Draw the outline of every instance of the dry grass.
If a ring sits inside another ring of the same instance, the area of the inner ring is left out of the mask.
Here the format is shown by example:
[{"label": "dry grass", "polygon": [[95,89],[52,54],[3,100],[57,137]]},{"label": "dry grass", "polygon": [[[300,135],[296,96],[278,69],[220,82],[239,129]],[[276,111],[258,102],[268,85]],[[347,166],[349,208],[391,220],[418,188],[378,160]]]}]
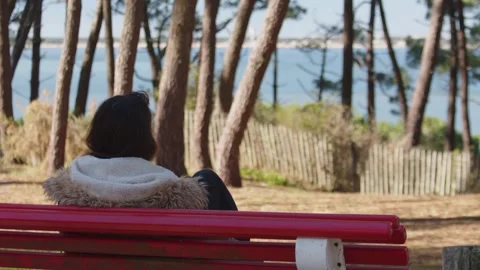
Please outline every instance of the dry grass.
[{"label": "dry grass", "polygon": [[[18,123],[11,121],[0,120],[7,127],[5,139],[1,146],[5,156],[0,159],[0,165],[10,164],[13,160],[31,166],[36,166],[44,169],[46,165],[46,155],[49,143],[51,124],[51,117],[53,108],[51,104],[42,100],[37,100],[25,107],[24,114],[23,123]],[[69,117],[66,144],[65,158],[67,163],[74,159],[78,155],[83,153],[87,150],[84,142],[90,122],[91,114],[84,117]]]},{"label": "dry grass", "polygon": [[[478,234],[480,230],[480,195],[460,195],[452,197],[427,196],[423,197],[403,196],[373,196],[369,195],[310,192],[292,188],[267,186],[262,184],[246,182],[244,188],[231,190],[241,210],[305,212],[320,212],[343,213],[396,214],[402,218],[408,232],[408,239],[407,246],[411,249],[412,269],[441,269],[441,247],[456,245],[480,245]],[[49,203],[43,195],[39,179],[44,178],[31,170],[9,168],[8,173],[4,167],[3,173],[0,168],[0,202],[45,204]]]}]

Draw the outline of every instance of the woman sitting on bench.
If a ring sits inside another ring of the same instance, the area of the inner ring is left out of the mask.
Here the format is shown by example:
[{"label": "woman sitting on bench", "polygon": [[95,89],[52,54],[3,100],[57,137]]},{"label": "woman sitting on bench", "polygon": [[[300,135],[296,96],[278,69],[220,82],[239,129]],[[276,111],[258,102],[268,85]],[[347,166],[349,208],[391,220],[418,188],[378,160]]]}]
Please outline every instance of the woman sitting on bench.
[{"label": "woman sitting on bench", "polygon": [[90,153],[73,160],[70,167],[59,171],[45,182],[43,186],[47,196],[59,205],[91,207],[123,207],[146,208],[181,209],[238,210],[235,202],[227,188],[217,174],[208,168],[195,173],[192,177],[179,177],[166,168],[154,165],[151,161],[156,151],[156,144],[152,134],[151,122],[151,112],[149,108],[149,96],[143,92],[135,92],[131,94],[109,98],[101,104],[93,118],[87,139],[87,143]]}]

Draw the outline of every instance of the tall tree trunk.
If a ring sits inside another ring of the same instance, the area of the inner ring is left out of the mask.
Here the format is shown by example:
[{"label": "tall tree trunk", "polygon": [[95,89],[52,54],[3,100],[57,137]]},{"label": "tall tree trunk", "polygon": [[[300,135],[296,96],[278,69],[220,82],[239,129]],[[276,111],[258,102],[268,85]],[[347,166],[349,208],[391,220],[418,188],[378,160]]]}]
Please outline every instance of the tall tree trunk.
[{"label": "tall tree trunk", "polygon": [[108,93],[109,97],[113,96],[114,92],[115,63],[114,48],[113,42],[114,43],[112,31],[112,23],[111,4],[111,0],[103,0],[103,9],[104,25],[105,33],[104,31],[105,53],[105,58],[107,75]]},{"label": "tall tree trunk", "polygon": [[325,87],[325,77],[326,65],[328,46],[327,47],[327,42],[326,40],[323,49],[322,47],[322,52],[321,67],[318,85],[317,102],[321,102],[323,99],[323,94]]},{"label": "tall tree trunk", "polygon": [[388,27],[386,21],[386,16],[384,11],[383,4],[382,0],[377,0],[379,7],[383,30],[388,49],[388,52],[391,60],[396,82],[398,88],[397,92],[401,115],[404,125],[406,131],[406,125],[408,118],[408,107],[405,88],[402,73],[398,64],[393,46],[389,33]]},{"label": "tall tree trunk", "polygon": [[[343,52],[343,66],[342,89],[342,93],[343,117],[348,120],[351,119],[352,113],[352,98],[353,76],[353,53],[354,31],[353,27],[354,23],[354,19],[353,0],[344,0],[344,12],[343,16],[344,20],[344,30],[343,41],[344,45]],[[359,182],[356,172],[356,168],[357,164],[356,159],[357,154],[354,142],[351,140],[349,149],[351,152],[352,164],[350,172],[350,180],[353,182],[355,191],[359,190],[358,186]]]},{"label": "tall tree trunk", "polygon": [[43,0],[38,0],[40,7],[39,11],[35,18],[33,28],[32,51],[32,63],[30,85],[31,89],[30,90],[30,103],[39,98],[40,74],[41,50],[41,46],[42,40],[41,36],[42,18],[42,14]]},{"label": "tall tree trunk", "polygon": [[184,162],[184,135],[183,131],[184,115],[184,111],[186,99],[191,47],[195,22],[195,11],[197,0],[176,0],[174,3],[168,41],[166,54],[165,65],[163,69],[159,87],[159,95],[155,117],[155,135],[157,140],[158,150],[156,160],[156,164],[161,165],[173,171],[178,175],[186,174],[186,168]]},{"label": "tall tree trunk", "polygon": [[155,50],[153,46],[153,39],[152,39],[150,27],[148,13],[148,2],[147,2],[144,7],[143,25],[144,35],[145,33],[146,46],[150,61],[151,70],[152,92],[159,84],[160,66],[159,61],[155,53]]},{"label": "tall tree trunk", "polygon": [[216,41],[216,21],[220,0],[205,0],[205,6],[202,25],[202,39],[200,55],[199,81],[197,91],[197,95],[195,111],[193,145],[192,149],[195,167],[199,169],[208,168],[212,168],[212,164],[209,152],[209,130],[210,120],[213,109],[213,96],[215,63]]},{"label": "tall tree trunk", "polygon": [[468,152],[472,152],[473,148],[471,135],[468,104],[469,79],[468,75],[469,63],[467,47],[467,43],[465,31],[465,26],[463,8],[463,3],[461,0],[457,0],[458,19],[459,23],[458,39],[459,55],[459,64],[461,72],[461,90],[460,94],[462,109],[461,107],[462,117],[462,121],[463,127],[462,138],[464,151]]},{"label": "tall tree trunk", "polygon": [[97,0],[96,12],[91,27],[89,36],[86,47],[84,51],[83,59],[79,79],[76,98],[74,110],[74,115],[78,117],[85,114],[86,110],[91,72],[92,67],[96,48],[99,37],[100,31],[102,26],[103,16],[103,0]]},{"label": "tall tree trunk", "polygon": [[[201,56],[203,55],[201,55],[203,42],[201,43],[200,44],[199,50],[197,54],[198,59],[194,59],[197,57],[195,57],[191,60],[192,64],[196,61],[194,60],[197,60],[197,66],[200,67],[201,63]],[[203,35],[202,38],[203,40]]]},{"label": "tall tree trunk", "polygon": [[422,53],[419,75],[413,95],[411,107],[409,111],[404,143],[406,150],[416,146],[420,143],[421,131],[425,109],[428,99],[432,79],[435,69],[443,22],[443,19],[446,6],[448,0],[434,0],[431,12],[431,19],[428,36],[426,38]]},{"label": "tall tree trunk", "polygon": [[66,36],[67,32],[67,26],[68,10],[68,1],[70,0],[65,0],[65,11],[64,9],[65,14],[64,29],[64,33]]},{"label": "tall tree trunk", "polygon": [[[18,30],[23,27],[24,27],[26,20],[28,16],[28,13],[30,9],[32,0],[25,0],[25,5],[24,3],[23,9],[20,15],[19,17],[18,15],[18,21],[19,27],[16,32],[15,41],[17,40],[21,32],[19,31]],[[12,16],[14,10],[12,9]],[[13,19],[12,17],[11,19]]]},{"label": "tall tree trunk", "polygon": [[445,137],[445,151],[453,151],[455,148],[455,122],[456,108],[457,86],[458,60],[457,32],[456,20],[455,13],[455,9],[456,11],[454,0],[449,0],[449,9],[450,31],[451,35],[450,40],[450,72],[449,93],[447,115],[447,123]]},{"label": "tall tree trunk", "polygon": [[288,9],[289,0],[269,0],[262,33],[258,39],[252,52],[243,78],[230,111],[218,145],[217,162],[217,170],[225,183],[237,187],[242,187],[239,164],[239,149],[248,121],[252,114],[257,98],[261,83],[272,54],[275,48],[280,30]]},{"label": "tall tree trunk", "polygon": [[162,71],[162,61],[164,58],[167,48],[167,46],[161,47],[162,43],[162,34],[166,29],[168,25],[171,20],[171,11],[169,15],[163,17],[163,18],[158,24],[156,28],[157,35],[156,44],[156,49],[159,68],[160,72]]},{"label": "tall tree trunk", "polygon": [[8,9],[8,15],[7,13],[9,20],[15,8],[16,4],[16,0],[8,0],[8,3],[6,7],[4,8]]},{"label": "tall tree trunk", "polygon": [[[12,94],[11,79],[11,73],[10,53],[9,38],[9,10],[6,1],[0,1],[0,117],[13,118]],[[0,125],[0,137],[3,133],[3,130]]]},{"label": "tall tree trunk", "polygon": [[276,110],[278,105],[278,50],[277,45],[276,43],[273,55],[273,82],[272,86],[273,90],[273,99],[272,106],[274,110]]},{"label": "tall tree trunk", "polygon": [[80,0],[68,0],[66,33],[58,70],[52,120],[50,139],[48,150],[48,171],[51,175],[58,169],[64,166],[66,138],[67,130],[69,97],[70,87],[77,47],[82,5]]},{"label": "tall tree trunk", "polygon": [[216,99],[216,110],[221,113],[227,114],[229,112],[233,99],[233,92],[236,72],[249,22],[256,1],[246,0],[240,0],[238,7],[238,12],[235,21],[235,23],[228,46],[225,52],[221,75],[220,78],[218,92]]},{"label": "tall tree trunk", "polygon": [[125,14],[118,57],[115,68],[114,91],[114,95],[124,95],[132,92],[134,68],[136,58],[141,24],[143,19],[144,9],[144,0],[125,0]]},{"label": "tall tree trunk", "polygon": [[344,32],[343,41],[344,45],[343,52],[343,67],[342,90],[342,104],[344,107],[345,112],[344,115],[348,119],[351,115],[352,97],[352,93],[353,61],[353,52],[354,32],[353,28],[354,20],[353,4],[353,0],[344,0],[344,12],[343,16],[344,20]]},{"label": "tall tree trunk", "polygon": [[29,32],[35,18],[39,12],[41,8],[40,1],[36,0],[32,1],[27,1],[26,4],[25,9],[22,14],[23,19],[19,26],[14,46],[13,46],[11,59],[12,63],[12,81],[14,76],[16,69],[27,40]]},{"label": "tall tree trunk", "polygon": [[370,14],[368,30],[367,43],[367,52],[366,59],[368,72],[367,76],[368,88],[368,96],[367,100],[368,106],[368,121],[370,129],[373,130],[375,125],[375,114],[376,116],[375,107],[375,78],[374,59],[375,61],[374,54],[374,32],[375,18],[376,0],[371,0],[370,10]]}]

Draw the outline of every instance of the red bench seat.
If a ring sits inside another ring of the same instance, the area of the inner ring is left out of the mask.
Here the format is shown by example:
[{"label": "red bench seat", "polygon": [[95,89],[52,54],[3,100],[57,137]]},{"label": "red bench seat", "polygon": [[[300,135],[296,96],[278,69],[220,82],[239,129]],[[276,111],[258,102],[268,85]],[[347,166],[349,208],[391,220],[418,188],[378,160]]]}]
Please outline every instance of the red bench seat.
[{"label": "red bench seat", "polygon": [[[403,245],[406,240],[406,232],[396,216],[386,215],[353,215],[244,212],[139,209],[100,209],[54,206],[0,204],[0,267],[11,267],[44,269],[236,269],[408,269],[408,249]],[[255,238],[251,242],[227,240],[229,238]],[[58,234],[59,230],[75,234]]]}]

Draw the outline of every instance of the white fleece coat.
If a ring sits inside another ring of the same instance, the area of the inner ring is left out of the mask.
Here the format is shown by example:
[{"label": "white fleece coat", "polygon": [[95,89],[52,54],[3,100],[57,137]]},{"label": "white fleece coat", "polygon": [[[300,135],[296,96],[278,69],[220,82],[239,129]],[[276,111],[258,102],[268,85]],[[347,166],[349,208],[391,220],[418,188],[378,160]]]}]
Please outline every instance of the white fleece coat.
[{"label": "white fleece coat", "polygon": [[176,176],[173,172],[165,168],[155,165],[148,161],[138,158],[120,158],[102,159],[87,155],[78,158],[73,161],[71,167],[58,171],[56,175],[46,180],[43,186],[46,195],[58,205],[70,205],[92,207],[127,207],[150,208],[181,209],[205,209],[208,204],[207,193],[203,185],[194,178]]}]

